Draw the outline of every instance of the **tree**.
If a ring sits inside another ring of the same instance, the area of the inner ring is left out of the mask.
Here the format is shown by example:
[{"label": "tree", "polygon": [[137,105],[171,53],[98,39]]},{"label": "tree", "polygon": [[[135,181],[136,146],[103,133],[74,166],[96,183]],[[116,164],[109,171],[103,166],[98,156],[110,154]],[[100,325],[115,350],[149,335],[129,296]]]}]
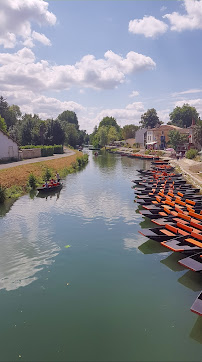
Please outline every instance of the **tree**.
[{"label": "tree", "polygon": [[108,138],[107,127],[101,126],[103,127],[99,127],[97,135],[98,135],[99,143],[100,146],[103,147],[107,144]]},{"label": "tree", "polygon": [[148,109],[142,116],[141,114],[141,118],[140,125],[141,123],[141,128],[154,128],[161,125],[163,122],[160,121],[156,111],[153,107],[152,109]]},{"label": "tree", "polygon": [[19,106],[15,105],[9,106],[6,100],[1,96],[0,99],[0,115],[5,121],[8,129],[14,125],[21,116],[21,112]]},{"label": "tree", "polygon": [[139,126],[136,126],[132,124],[130,125],[125,125],[122,130],[122,138],[126,140],[127,139],[131,138],[135,138],[136,131],[139,129]]},{"label": "tree", "polygon": [[188,142],[188,135],[186,134],[180,134],[180,132],[175,130],[171,130],[169,133],[169,136],[170,144],[174,149],[176,152],[178,145],[184,144],[184,143]]},{"label": "tree", "polygon": [[113,117],[109,117],[107,116],[106,118],[105,116],[99,124],[99,128],[103,127],[103,126],[108,128],[108,129],[113,126],[113,128],[114,126],[119,133],[120,131],[120,127],[117,123],[115,118]]},{"label": "tree", "polygon": [[47,120],[46,127],[46,131],[44,137],[44,142],[46,145],[63,144],[64,144],[65,138],[65,132],[61,124],[58,120],[53,120]]},{"label": "tree", "polygon": [[193,132],[193,136],[194,142],[199,150],[200,149],[202,148],[202,120],[199,120],[195,126],[194,125]]},{"label": "tree", "polygon": [[68,124],[65,128],[65,142],[66,144],[71,146],[75,148],[78,142],[78,132],[76,126],[77,125],[72,124]]},{"label": "tree", "polygon": [[3,119],[0,115],[0,130],[1,130],[5,132],[7,132],[7,128],[4,118]]},{"label": "tree", "polygon": [[67,110],[58,115],[58,120],[62,122],[64,125],[68,123],[73,124],[75,125],[76,129],[79,129],[78,121],[76,113],[72,111]]},{"label": "tree", "polygon": [[108,138],[108,143],[115,142],[113,141],[118,140],[119,136],[119,135],[115,127],[113,127],[113,126],[109,128],[108,135],[107,140]]},{"label": "tree", "polygon": [[192,123],[192,119],[193,120],[196,122],[198,121],[199,117],[199,115],[195,107],[192,107],[188,104],[186,103],[181,107],[178,106],[174,108],[174,109],[169,115],[171,122],[169,123],[180,127],[190,127]]}]

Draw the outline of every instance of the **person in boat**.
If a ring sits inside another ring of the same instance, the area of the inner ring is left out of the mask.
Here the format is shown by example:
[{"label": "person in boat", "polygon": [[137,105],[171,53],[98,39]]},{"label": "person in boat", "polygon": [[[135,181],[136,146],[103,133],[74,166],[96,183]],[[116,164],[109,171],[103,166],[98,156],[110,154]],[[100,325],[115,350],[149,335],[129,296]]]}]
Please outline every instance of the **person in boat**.
[{"label": "person in boat", "polygon": [[49,186],[47,180],[45,182],[45,188],[48,188]]},{"label": "person in boat", "polygon": [[60,181],[60,176],[58,172],[56,170],[56,178],[58,184]]}]

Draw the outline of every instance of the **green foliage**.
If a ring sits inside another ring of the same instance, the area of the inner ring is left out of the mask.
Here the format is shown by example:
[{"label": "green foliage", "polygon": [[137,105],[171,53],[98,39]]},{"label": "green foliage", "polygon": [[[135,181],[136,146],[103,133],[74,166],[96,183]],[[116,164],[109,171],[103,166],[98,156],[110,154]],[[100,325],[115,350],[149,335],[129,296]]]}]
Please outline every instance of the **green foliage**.
[{"label": "green foliage", "polygon": [[186,158],[191,159],[195,158],[197,156],[198,152],[199,151],[195,149],[191,149],[187,151],[185,155]]},{"label": "green foliage", "polygon": [[119,131],[120,133],[120,127],[117,123],[115,118],[113,117],[109,117],[107,116],[106,118],[105,116],[99,124],[99,128],[103,127],[107,127],[109,129],[111,127],[115,127],[118,133]]},{"label": "green foliage", "polygon": [[199,149],[201,149],[202,147],[202,122],[200,119],[195,126],[193,130],[193,136],[194,142]]},{"label": "green foliage", "polygon": [[196,122],[198,121],[199,117],[199,115],[195,107],[191,107],[190,105],[186,103],[181,107],[177,106],[169,115],[171,121],[170,125],[171,124],[181,127],[190,127],[192,123],[192,119],[193,120]]},{"label": "green foliage", "polygon": [[180,134],[179,131],[173,130],[171,130],[168,135],[169,137],[170,142],[169,142],[170,144],[174,149],[176,151],[178,146],[187,142],[188,142],[188,135],[186,134]]},{"label": "green foliage", "polygon": [[139,129],[139,126],[136,126],[132,124],[130,125],[125,125],[122,130],[122,138],[125,140],[131,138],[135,138],[136,131]]},{"label": "green foliage", "polygon": [[100,126],[97,133],[98,141],[100,146],[103,147],[107,144],[108,140],[108,136],[107,131],[108,131],[107,127],[103,126],[101,128]]},{"label": "green foliage", "polygon": [[162,124],[163,122],[160,121],[156,111],[153,107],[152,109],[148,109],[142,116],[141,114],[141,119],[140,123],[142,128],[146,128],[150,127],[151,128],[155,128],[157,126]]},{"label": "green foliage", "polygon": [[63,154],[64,153],[63,146],[61,145],[54,145],[54,154]]},{"label": "green foliage", "polygon": [[3,119],[0,115],[0,129],[5,132],[7,132],[7,128],[4,118]]},{"label": "green foliage", "polygon": [[67,124],[65,127],[65,144],[68,145],[69,145],[75,148],[77,144],[78,138],[78,132],[76,126],[73,124]]},{"label": "green foliage", "polygon": [[115,141],[119,139],[119,133],[118,133],[116,128],[113,126],[111,126],[108,131],[108,133],[107,137],[108,143],[114,142]]},{"label": "green foliage", "polygon": [[52,156],[54,153],[54,147],[52,146],[45,146],[41,147],[41,156],[44,157]]},{"label": "green foliage", "polygon": [[55,120],[55,122],[52,118],[52,120],[47,120],[46,123],[46,130],[44,134],[44,144],[49,145],[60,144],[64,144],[65,138],[65,132],[63,127],[60,121],[59,120]]},{"label": "green foliage", "polygon": [[49,181],[47,180],[51,179],[52,175],[52,173],[50,169],[48,168],[47,167],[44,173],[43,178],[44,181]]},{"label": "green foliage", "polygon": [[35,189],[37,184],[37,179],[33,173],[30,173],[28,180],[29,186],[33,189]]},{"label": "green foliage", "polygon": [[5,201],[6,195],[6,190],[0,183],[0,203],[3,203]]},{"label": "green foliage", "polygon": [[79,128],[78,123],[78,121],[76,113],[72,111],[67,110],[58,115],[58,120],[62,122],[64,124],[68,124],[66,123],[73,124],[76,128],[77,129]]}]

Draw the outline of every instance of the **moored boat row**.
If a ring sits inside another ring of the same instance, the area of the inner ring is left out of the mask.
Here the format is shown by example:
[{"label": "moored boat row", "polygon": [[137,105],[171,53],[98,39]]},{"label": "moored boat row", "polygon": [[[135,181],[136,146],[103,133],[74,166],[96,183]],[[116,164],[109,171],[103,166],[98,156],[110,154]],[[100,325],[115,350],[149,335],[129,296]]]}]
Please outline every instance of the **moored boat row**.
[{"label": "moored boat row", "polygon": [[[153,161],[150,170],[139,170],[139,178],[132,182],[136,184],[133,187],[136,197],[134,201],[138,203],[142,208],[140,212],[144,217],[148,217],[154,224],[153,228],[139,230],[142,235],[159,243],[168,249],[175,252],[182,253],[184,258],[178,262],[185,267],[190,269],[198,273],[202,272],[202,195],[199,194],[199,189],[194,188],[184,180],[181,174],[176,174],[173,169],[169,164],[167,160],[163,161]],[[192,311],[202,316],[202,291],[191,308]]]}]

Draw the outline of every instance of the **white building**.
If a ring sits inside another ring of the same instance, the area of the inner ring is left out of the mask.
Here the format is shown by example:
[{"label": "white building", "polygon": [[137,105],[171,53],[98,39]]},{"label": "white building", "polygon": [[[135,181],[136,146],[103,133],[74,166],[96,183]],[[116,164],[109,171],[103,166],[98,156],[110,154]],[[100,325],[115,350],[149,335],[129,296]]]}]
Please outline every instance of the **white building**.
[{"label": "white building", "polygon": [[19,159],[19,147],[17,143],[8,135],[3,131],[0,128],[0,161],[5,161],[13,159]]}]

